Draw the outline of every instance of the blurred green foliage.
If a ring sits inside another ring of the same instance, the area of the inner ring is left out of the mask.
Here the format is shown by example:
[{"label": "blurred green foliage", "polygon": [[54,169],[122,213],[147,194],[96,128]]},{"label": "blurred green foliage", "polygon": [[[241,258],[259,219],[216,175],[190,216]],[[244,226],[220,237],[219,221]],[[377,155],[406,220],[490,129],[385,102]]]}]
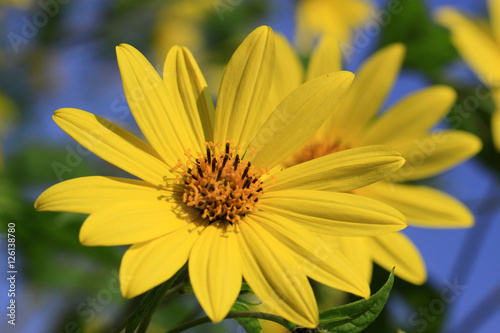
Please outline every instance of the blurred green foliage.
[{"label": "blurred green foliage", "polygon": [[392,14],[391,18],[387,26],[383,31],[381,41],[381,46],[385,46],[389,44],[398,42],[404,44],[407,50],[404,65],[421,71],[433,78],[437,78],[442,70],[443,66],[458,55],[450,40],[450,35],[448,31],[442,27],[438,26],[431,18],[423,2],[419,0],[400,0],[402,12]]}]

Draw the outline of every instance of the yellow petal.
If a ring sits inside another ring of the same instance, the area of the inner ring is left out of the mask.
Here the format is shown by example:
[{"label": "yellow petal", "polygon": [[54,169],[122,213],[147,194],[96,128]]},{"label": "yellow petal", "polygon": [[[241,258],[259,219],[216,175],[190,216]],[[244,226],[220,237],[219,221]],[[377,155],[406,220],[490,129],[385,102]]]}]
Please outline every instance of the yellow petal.
[{"label": "yellow petal", "polygon": [[296,20],[297,24],[296,39],[298,47],[302,52],[309,52],[313,43],[318,36],[328,34],[332,35],[338,40],[343,43],[350,43],[351,35],[351,25],[356,25],[360,23],[353,17],[348,17],[350,13],[356,16],[360,13],[359,10],[353,11],[345,10],[349,3],[343,0],[341,4],[337,1],[310,0],[306,1],[298,1],[296,11]]},{"label": "yellow petal", "polygon": [[427,277],[425,264],[423,259],[418,250],[408,237],[401,233],[391,233],[389,234],[376,236],[368,239],[370,251],[375,262],[388,271],[395,267],[394,273],[401,278],[418,285],[423,284]]},{"label": "yellow petal", "polygon": [[267,192],[262,195],[259,201],[259,209],[280,214],[289,219],[316,233],[331,234],[341,236],[365,236],[385,233],[403,229],[407,225],[404,216],[392,207],[368,198],[351,194],[322,191],[287,190]]},{"label": "yellow petal", "polygon": [[184,47],[174,46],[169,52],[165,61],[163,73],[163,78],[171,94],[171,99],[178,113],[185,109],[193,132],[196,136],[196,141],[201,143],[213,141],[214,105],[205,80],[194,58],[188,49]]},{"label": "yellow petal", "polygon": [[389,94],[398,75],[404,56],[405,47],[401,44],[394,44],[378,51],[362,65],[356,74],[356,78],[348,92],[334,110],[330,119],[331,129],[339,131],[346,134],[350,140],[356,140],[357,136],[364,126],[374,117],[381,107]]},{"label": "yellow petal", "polygon": [[159,237],[183,227],[197,215],[187,210],[182,210],[179,204],[174,202],[158,201],[124,201],[98,211],[89,216],[83,224],[80,230],[80,241],[83,245],[92,246],[102,246],[124,245],[138,243]]},{"label": "yellow petal", "polygon": [[474,224],[474,218],[468,208],[454,198],[445,193],[426,186],[406,185],[383,182],[379,182],[369,186],[355,191],[355,193],[372,198],[385,203],[393,207],[403,213],[411,225],[432,228],[446,228],[469,227]]},{"label": "yellow petal", "polygon": [[476,24],[456,10],[450,7],[445,7],[440,10],[437,18],[439,22],[450,30],[452,42],[466,62],[470,65],[483,82],[488,85],[500,85],[500,48],[491,36]]},{"label": "yellow petal", "polygon": [[292,91],[302,84],[303,80],[304,72],[302,64],[300,60],[295,52],[284,36],[280,34],[276,34],[275,37],[276,57],[275,61],[274,76],[269,97],[269,101],[266,107],[268,114],[273,111],[276,106]]},{"label": "yellow petal", "polygon": [[398,170],[395,174],[390,176],[390,179],[399,180],[414,180],[429,177],[443,172],[472,157],[480,151],[482,147],[482,142],[477,136],[463,131],[451,130],[443,130],[410,141],[393,143],[394,148],[398,149],[404,154],[406,161],[405,165]]},{"label": "yellow petal", "polygon": [[234,303],[240,291],[242,279],[241,260],[235,234],[232,230],[227,232],[213,225],[211,225],[204,229],[201,235],[191,251],[189,259],[189,274],[191,283],[195,294],[202,307],[213,322],[218,322],[224,319]]},{"label": "yellow petal", "polygon": [[228,64],[224,73],[219,91],[215,116],[214,141],[223,143],[231,139],[235,145],[245,148],[267,116],[265,107],[269,93],[269,88],[272,84],[275,53],[274,39],[272,29],[268,27],[259,27],[250,34],[236,50]]},{"label": "yellow petal", "polygon": [[406,162],[399,152],[387,146],[367,146],[341,151],[302,163],[293,166],[276,173],[276,179],[269,178],[264,182],[266,189],[272,191],[288,189],[317,190],[326,190],[340,192],[347,192],[367,185],[382,179],[398,169]]},{"label": "yellow petal", "polygon": [[489,0],[487,1],[489,10],[492,31],[497,43],[500,43],[500,1],[496,0]]},{"label": "yellow petal", "polygon": [[346,22],[352,26],[360,25],[366,21],[375,9],[374,4],[369,0],[351,0],[347,1],[341,0],[333,0],[337,2],[337,9],[341,14]]},{"label": "yellow petal", "polygon": [[370,296],[370,289],[367,280],[361,277],[353,265],[335,246],[337,244],[324,242],[319,235],[315,235],[303,227],[278,214],[260,212],[251,216],[258,223],[278,240],[288,248],[301,266],[304,273],[313,279],[323,284],[343,291],[348,292],[367,298]]},{"label": "yellow petal", "polygon": [[87,112],[75,109],[61,109],[56,111],[53,117],[54,121],[69,135],[84,147],[103,159],[128,172],[154,185],[160,185],[164,184],[164,176],[171,176],[170,169],[161,159],[154,149],[130,133],[116,125],[102,118]]},{"label": "yellow petal", "polygon": [[122,201],[145,200],[155,201],[162,199],[160,197],[171,194],[142,181],[122,178],[95,176],[90,177],[84,177],[68,180],[57,184],[44,191],[35,202],[35,209],[42,211],[59,211],[89,214]]},{"label": "yellow petal", "polygon": [[362,135],[361,144],[390,144],[402,139],[419,137],[427,133],[449,110],[453,104],[456,98],[456,93],[452,88],[445,86],[433,86],[416,92],[406,96],[382,116]]},{"label": "yellow petal", "polygon": [[203,151],[202,142],[197,141],[189,119],[185,110],[178,110],[173,102],[166,85],[156,71],[142,54],[130,45],[122,44],[116,48],[117,57],[125,94],[130,108],[136,121],[147,140],[170,166],[174,166],[180,158],[184,158],[184,153],[189,149],[199,152]]},{"label": "yellow petal", "polygon": [[317,304],[311,286],[301,268],[287,248],[256,222],[251,219],[251,215],[247,215],[244,222],[239,224],[240,231],[237,238],[242,258],[242,267],[243,277],[256,295],[277,314],[298,325],[314,329],[319,323]]},{"label": "yellow petal", "polygon": [[282,101],[265,122],[249,145],[249,150],[246,154],[246,159],[258,166],[270,169],[285,159],[307,142],[325,121],[333,108],[348,89],[353,79],[353,74],[348,72],[337,72],[319,77],[300,86],[291,93]]},{"label": "yellow petal", "polygon": [[306,81],[311,80],[322,75],[342,70],[341,63],[341,56],[340,49],[336,40],[331,36],[326,36],[321,39],[319,44],[312,53],[308,65]]},{"label": "yellow petal", "polygon": [[368,237],[339,237],[332,235],[320,235],[325,242],[333,244],[338,244],[340,252],[353,264],[357,272],[369,283],[371,282],[373,267],[372,256],[369,248]]},{"label": "yellow petal", "polygon": [[132,245],[125,253],[122,259],[119,276],[122,295],[127,298],[131,298],[141,294],[170,279],[186,262],[192,247],[199,236],[198,230],[194,230],[191,226],[186,225],[178,230],[153,240]]}]

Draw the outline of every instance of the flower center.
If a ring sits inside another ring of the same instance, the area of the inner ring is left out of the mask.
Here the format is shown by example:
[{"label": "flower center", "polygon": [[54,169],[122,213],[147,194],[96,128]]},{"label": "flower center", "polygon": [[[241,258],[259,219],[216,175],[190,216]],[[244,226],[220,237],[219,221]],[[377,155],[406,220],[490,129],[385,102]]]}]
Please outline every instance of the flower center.
[{"label": "flower center", "polygon": [[188,159],[185,169],[181,173],[184,184],[183,202],[189,206],[201,210],[203,218],[208,218],[210,224],[216,221],[226,221],[230,224],[240,221],[242,216],[255,209],[259,198],[263,191],[262,183],[259,179],[265,170],[255,170],[251,163],[242,161],[237,151],[238,147],[233,147],[226,142],[225,151],[216,153],[216,145],[212,143],[207,143],[206,154],[199,154],[196,159],[188,152]]}]

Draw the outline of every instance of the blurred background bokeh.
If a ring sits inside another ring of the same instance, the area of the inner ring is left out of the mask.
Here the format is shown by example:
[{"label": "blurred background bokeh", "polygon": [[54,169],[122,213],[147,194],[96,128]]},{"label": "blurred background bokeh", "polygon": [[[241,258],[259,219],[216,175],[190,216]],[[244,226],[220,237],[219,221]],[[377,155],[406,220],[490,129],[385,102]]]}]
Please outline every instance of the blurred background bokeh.
[{"label": "blurred background bokeh", "polygon": [[[296,20],[296,11],[304,8],[304,0],[171,0],[105,0],[14,0],[0,2],[0,268],[7,273],[7,224],[15,223],[17,269],[16,294],[17,315],[15,328],[8,324],[5,314],[1,315],[0,332],[100,332],[118,326],[138,303],[139,299],[124,300],[120,294],[117,273],[124,248],[84,247],[78,243],[78,232],[85,215],[61,213],[36,213],[33,208],[34,200],[44,189],[60,181],[87,175],[121,175],[121,171],[92,155],[67,136],[51,119],[54,110],[64,107],[79,108],[102,116],[140,135],[126,102],[115,57],[115,46],[126,42],[140,50],[160,72],[169,47],[178,44],[187,46],[193,53],[205,76],[212,94],[216,95],[223,68],[232,53],[247,34],[260,25],[268,25],[294,43],[306,64],[316,29],[337,31],[344,57],[344,68],[354,71],[364,59],[378,49],[393,42],[405,43],[407,50],[404,67],[386,106],[412,91],[433,84],[448,84],[458,91],[458,102],[440,126],[459,128],[476,134],[483,140],[484,148],[478,157],[425,182],[458,198],[472,210],[477,224],[471,229],[443,230],[408,228],[404,231],[419,247],[427,264],[429,279],[424,286],[415,286],[397,279],[386,309],[367,332],[396,332],[397,327],[407,332],[498,332],[500,325],[500,182],[500,155],[492,145],[490,125],[494,104],[488,91],[460,58],[450,41],[448,31],[434,22],[434,13],[440,6],[451,5],[479,20],[488,16],[486,0],[397,0],[357,1],[364,6],[362,17],[349,19],[348,9],[323,27],[313,23],[308,32],[301,27],[308,22]],[[151,332],[162,332],[185,319],[201,316],[203,312],[192,295],[181,295],[159,310],[153,321]],[[244,332],[233,322],[227,321],[217,325],[204,325],[197,332]],[[345,300],[345,296],[324,289],[318,299],[323,308]],[[375,267],[372,288],[377,290],[388,277],[385,271]],[[8,283],[5,278],[0,280],[1,307],[6,310]],[[330,0],[342,8],[344,0]]]}]

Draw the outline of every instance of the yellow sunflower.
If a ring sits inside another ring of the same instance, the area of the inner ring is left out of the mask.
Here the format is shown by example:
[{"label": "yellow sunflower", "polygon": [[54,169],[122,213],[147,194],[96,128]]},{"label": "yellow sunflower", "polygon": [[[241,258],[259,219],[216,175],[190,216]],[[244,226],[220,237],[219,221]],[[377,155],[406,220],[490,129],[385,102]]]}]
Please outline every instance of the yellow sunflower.
[{"label": "yellow sunflower", "polygon": [[368,184],[399,168],[405,162],[399,153],[384,146],[368,147],[318,159],[272,175],[267,172],[301,146],[314,134],[351,83],[352,74],[345,72],[325,75],[302,86],[292,93],[271,113],[263,109],[273,76],[275,46],[272,31],[264,26],[251,33],[235,52],[225,71],[215,111],[205,82],[193,58],[187,49],[174,46],[167,56],[162,80],[145,58],[131,46],[121,45],[116,49],[126,97],[133,115],[149,144],[104,119],[81,110],[63,109],[56,111],[53,119],[68,134],[97,155],[142,180],[107,177],[84,177],[63,182],[46,190],[34,205],[39,210],[67,211],[90,214],[80,230],[80,241],[85,245],[116,245],[133,244],[124,255],[120,270],[121,291],[125,297],[134,297],[167,280],[188,261],[189,274],[195,294],[209,317],[216,322],[224,318],[238,295],[243,277],[255,293],[278,314],[299,325],[314,327],[318,324],[317,308],[307,276],[334,287],[367,297],[369,293],[367,284],[340,253],[313,233],[365,235],[399,230],[405,226],[404,217],[394,209],[373,200],[342,193]]},{"label": "yellow sunflower", "polygon": [[365,147],[317,159],[272,175],[268,172],[306,142],[324,122],[330,111],[350,85],[354,75],[347,72],[328,74],[305,84],[293,92],[271,112],[264,108],[273,76],[275,49],[272,30],[266,26],[253,31],[234,53],[224,73],[215,110],[204,79],[194,59],[186,48],[173,47],[166,58],[162,79],[142,55],[128,44],[117,47],[118,62],[128,103],[136,121],[149,144],[100,117],[77,109],[62,109],[55,112],[54,121],[66,132],[83,146],[102,158],[135,176],[141,180],[98,176],[73,179],[55,185],[41,194],[35,204],[36,209],[44,211],[65,211],[89,214],[80,231],[80,243],[92,246],[133,245],[125,252],[120,269],[121,292],[126,297],[134,297],[169,279],[188,262],[189,275],[194,292],[205,312],[216,323],[224,318],[238,295],[243,277],[258,297],[279,315],[299,325],[314,327],[318,324],[318,310],[307,276],[327,285],[365,297],[369,296],[368,284],[340,252],[315,234],[370,235],[399,230],[405,226],[404,217],[391,207],[371,199],[344,193],[376,181],[405,163],[400,153],[385,146]]},{"label": "yellow sunflower", "polygon": [[[293,166],[323,156],[330,156],[347,152],[352,148],[378,144],[390,145],[402,152],[407,160],[405,165],[393,177],[350,192],[372,198],[390,205],[403,213],[411,225],[432,228],[446,228],[469,227],[473,225],[473,217],[467,208],[453,197],[427,186],[404,184],[400,181],[415,181],[439,174],[476,154],[481,149],[481,141],[474,135],[455,130],[448,130],[432,133],[431,130],[447,112],[456,99],[454,90],[445,86],[432,86],[408,95],[394,105],[383,116],[376,116],[391,89],[399,72],[404,55],[404,46],[395,43],[377,52],[361,66],[351,87],[346,95],[332,111],[331,115],[324,125],[310,140],[285,162],[284,166]],[[425,264],[414,244],[403,233],[391,233],[372,237],[350,238],[338,238],[345,255],[355,263],[367,279],[371,279],[372,260],[389,270],[396,266],[395,273],[402,278],[416,284],[422,284],[426,279]],[[303,81],[313,80],[325,73],[337,71],[341,69],[341,58],[338,46],[333,38],[324,38],[312,54],[306,74],[292,48],[283,37],[277,37],[276,75],[269,104],[274,105]]]},{"label": "yellow sunflower", "polygon": [[475,72],[481,81],[491,89],[496,108],[492,117],[492,131],[493,141],[497,149],[500,150],[500,0],[488,0],[491,24],[481,21],[474,21],[468,18],[452,7],[444,7],[438,13],[437,20],[451,31],[451,41],[464,59]]},{"label": "yellow sunflower", "polygon": [[370,13],[374,10],[374,6],[370,0],[299,0],[296,9],[296,40],[298,48],[303,51],[309,51],[315,39],[324,34],[328,34],[335,37],[340,42],[349,42],[351,39],[352,29],[360,26],[368,20]]}]

